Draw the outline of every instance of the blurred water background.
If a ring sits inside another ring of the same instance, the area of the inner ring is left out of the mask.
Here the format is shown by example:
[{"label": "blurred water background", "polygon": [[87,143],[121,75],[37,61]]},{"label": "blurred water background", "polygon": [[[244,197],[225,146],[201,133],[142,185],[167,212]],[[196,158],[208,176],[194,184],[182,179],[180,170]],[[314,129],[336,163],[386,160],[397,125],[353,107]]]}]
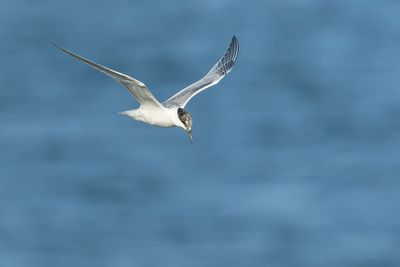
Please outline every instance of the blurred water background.
[{"label": "blurred water background", "polygon": [[[5,0],[0,9],[0,267],[135,266],[305,266],[400,266],[400,2],[363,0],[243,1],[234,0],[198,1],[126,1],[57,1]],[[149,126],[115,114],[119,111],[137,107],[136,103],[118,83],[55,49],[47,41],[52,40],[90,59],[128,74],[146,83],[158,99],[164,100],[180,89],[201,77],[221,57],[234,33],[241,43],[238,61],[234,69],[220,84],[194,98],[187,107],[194,119],[193,133],[195,143],[191,146],[183,129],[162,129]]]}]

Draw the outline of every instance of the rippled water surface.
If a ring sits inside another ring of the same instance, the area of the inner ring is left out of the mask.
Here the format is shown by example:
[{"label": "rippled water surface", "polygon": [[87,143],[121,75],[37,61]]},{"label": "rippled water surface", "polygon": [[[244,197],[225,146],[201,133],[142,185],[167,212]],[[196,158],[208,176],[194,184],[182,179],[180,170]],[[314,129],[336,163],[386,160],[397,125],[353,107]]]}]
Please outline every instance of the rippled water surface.
[{"label": "rippled water surface", "polygon": [[[235,1],[79,1],[37,1],[22,0],[3,2],[0,12],[0,261],[1,267],[141,266],[400,266],[400,231],[400,3],[393,1]],[[233,71],[218,85],[194,98],[187,107],[194,118],[193,134],[195,143],[191,146],[183,129],[161,129],[142,124],[115,114],[119,111],[137,107],[137,103],[116,82],[59,52],[47,42],[51,39],[84,56],[128,74],[144,82],[160,100],[166,99],[180,89],[202,76],[224,52],[233,34],[237,34],[240,44],[239,59]]]}]

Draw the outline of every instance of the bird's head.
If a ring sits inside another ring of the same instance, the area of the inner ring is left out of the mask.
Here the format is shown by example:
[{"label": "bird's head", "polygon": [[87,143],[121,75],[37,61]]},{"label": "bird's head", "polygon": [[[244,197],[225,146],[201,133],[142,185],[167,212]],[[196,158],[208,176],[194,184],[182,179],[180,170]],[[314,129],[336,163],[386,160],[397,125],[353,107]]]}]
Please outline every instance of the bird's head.
[{"label": "bird's head", "polygon": [[178,108],[178,116],[180,120],[183,124],[184,128],[190,139],[190,142],[193,143],[192,135],[191,131],[192,123],[192,118],[189,112],[185,110],[182,108]]}]

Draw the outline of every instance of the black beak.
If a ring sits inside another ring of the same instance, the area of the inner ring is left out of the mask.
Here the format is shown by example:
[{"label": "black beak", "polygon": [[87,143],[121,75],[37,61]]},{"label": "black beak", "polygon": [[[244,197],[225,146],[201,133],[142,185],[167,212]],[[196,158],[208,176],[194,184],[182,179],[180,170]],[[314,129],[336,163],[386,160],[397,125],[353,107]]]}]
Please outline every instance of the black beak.
[{"label": "black beak", "polygon": [[187,130],[186,133],[188,134],[190,141],[191,145],[193,142],[192,134],[191,130]]}]

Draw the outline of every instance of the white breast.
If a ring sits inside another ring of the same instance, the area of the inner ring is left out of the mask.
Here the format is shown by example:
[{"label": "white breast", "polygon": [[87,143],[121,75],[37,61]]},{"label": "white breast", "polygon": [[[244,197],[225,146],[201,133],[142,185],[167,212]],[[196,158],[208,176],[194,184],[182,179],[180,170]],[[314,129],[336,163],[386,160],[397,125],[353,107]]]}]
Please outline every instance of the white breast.
[{"label": "white breast", "polygon": [[125,111],[120,114],[126,115],[136,120],[149,124],[156,126],[163,127],[173,127],[180,126],[179,123],[180,122],[176,110],[171,109],[149,106],[144,105],[138,109]]}]

